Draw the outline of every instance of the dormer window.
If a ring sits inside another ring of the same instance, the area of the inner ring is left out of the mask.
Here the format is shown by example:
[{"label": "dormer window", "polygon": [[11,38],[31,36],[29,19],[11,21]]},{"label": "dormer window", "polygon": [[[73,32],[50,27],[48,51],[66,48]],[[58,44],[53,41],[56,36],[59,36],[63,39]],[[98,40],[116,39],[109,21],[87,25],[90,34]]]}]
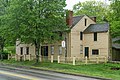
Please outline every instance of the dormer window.
[{"label": "dormer window", "polygon": [[87,24],[87,19],[85,19],[85,27]]}]

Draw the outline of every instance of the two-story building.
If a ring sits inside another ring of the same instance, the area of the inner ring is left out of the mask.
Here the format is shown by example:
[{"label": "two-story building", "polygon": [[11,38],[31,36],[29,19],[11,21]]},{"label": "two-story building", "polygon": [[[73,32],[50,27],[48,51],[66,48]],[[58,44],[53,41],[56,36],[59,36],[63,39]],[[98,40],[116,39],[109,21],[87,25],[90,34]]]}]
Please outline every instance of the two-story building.
[{"label": "two-story building", "polygon": [[[73,17],[73,12],[71,11],[69,11],[69,14],[66,19],[67,25],[69,25],[70,29],[71,29],[70,32],[67,33],[63,33],[62,36],[66,38],[64,38],[65,42],[65,47],[66,48],[62,47],[61,41],[57,42],[53,44],[42,44],[41,49],[41,56],[46,56],[50,57],[52,54],[54,58],[54,60],[56,60],[58,55],[60,55],[62,57],[71,57],[75,56],[78,57],[85,58],[86,55],[89,59],[93,57],[100,56],[104,56],[108,57],[110,55],[109,34],[109,24],[107,23],[103,23],[97,24],[96,21],[96,17],[90,17],[86,15],[78,16]],[[16,54],[22,55],[23,54],[28,54],[35,55],[35,47],[33,45],[27,44],[20,44],[19,45],[20,41],[16,41]]]}]

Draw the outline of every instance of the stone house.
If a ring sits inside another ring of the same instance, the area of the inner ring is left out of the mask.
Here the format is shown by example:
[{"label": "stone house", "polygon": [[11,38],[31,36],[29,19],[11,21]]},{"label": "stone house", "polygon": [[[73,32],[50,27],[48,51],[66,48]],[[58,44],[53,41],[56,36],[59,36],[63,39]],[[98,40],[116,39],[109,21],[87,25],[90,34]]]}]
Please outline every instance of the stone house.
[{"label": "stone house", "polygon": [[[96,17],[90,17],[86,15],[78,16],[73,17],[73,12],[71,11],[69,11],[69,15],[67,17],[66,21],[70,28],[71,29],[69,33],[63,33],[62,35],[64,38],[65,44],[65,48],[61,46],[61,41],[57,42],[53,44],[43,44],[41,47],[41,56],[45,56],[50,57],[52,54],[54,58],[54,60],[57,60],[57,56],[60,55],[62,57],[76,57],[85,58],[86,55],[89,59],[90,59],[97,56],[98,57],[103,56],[108,57],[110,54],[109,35],[109,24],[107,23],[103,23],[97,24],[96,21]],[[20,44],[19,45],[20,41],[16,41],[16,54],[20,55],[27,54],[27,55],[30,54],[34,56],[35,54],[35,47],[33,45],[27,44]]]}]

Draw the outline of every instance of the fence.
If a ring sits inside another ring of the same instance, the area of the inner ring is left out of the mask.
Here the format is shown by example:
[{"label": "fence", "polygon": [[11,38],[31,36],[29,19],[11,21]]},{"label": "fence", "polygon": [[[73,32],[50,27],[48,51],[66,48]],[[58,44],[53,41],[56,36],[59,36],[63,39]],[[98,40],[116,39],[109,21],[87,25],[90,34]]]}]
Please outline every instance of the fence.
[{"label": "fence", "polygon": [[[59,54],[57,58],[57,64],[58,63],[69,64],[73,65],[88,64],[92,64],[96,63],[94,64],[98,63],[96,64],[101,63],[107,63],[108,59],[106,56],[98,56],[89,58],[86,56],[85,58],[81,57],[61,57]],[[16,55],[18,54],[12,55],[8,54],[8,60],[9,60],[13,58],[17,61],[24,61],[29,60],[29,61],[37,59],[36,58],[36,56],[34,55],[28,54],[30,55]],[[54,57],[52,54],[50,57],[46,56],[39,56],[39,61],[42,62],[49,62],[53,63],[56,62],[55,60],[54,62]]]}]

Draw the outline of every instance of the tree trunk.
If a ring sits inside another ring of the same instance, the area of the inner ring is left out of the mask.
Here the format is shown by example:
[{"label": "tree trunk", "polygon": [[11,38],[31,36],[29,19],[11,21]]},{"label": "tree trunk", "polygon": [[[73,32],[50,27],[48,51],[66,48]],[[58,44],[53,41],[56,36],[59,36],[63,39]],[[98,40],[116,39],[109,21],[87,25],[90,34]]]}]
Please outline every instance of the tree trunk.
[{"label": "tree trunk", "polygon": [[36,63],[40,62],[39,61],[40,48],[40,43],[36,43],[35,46],[35,51],[36,59]]}]

